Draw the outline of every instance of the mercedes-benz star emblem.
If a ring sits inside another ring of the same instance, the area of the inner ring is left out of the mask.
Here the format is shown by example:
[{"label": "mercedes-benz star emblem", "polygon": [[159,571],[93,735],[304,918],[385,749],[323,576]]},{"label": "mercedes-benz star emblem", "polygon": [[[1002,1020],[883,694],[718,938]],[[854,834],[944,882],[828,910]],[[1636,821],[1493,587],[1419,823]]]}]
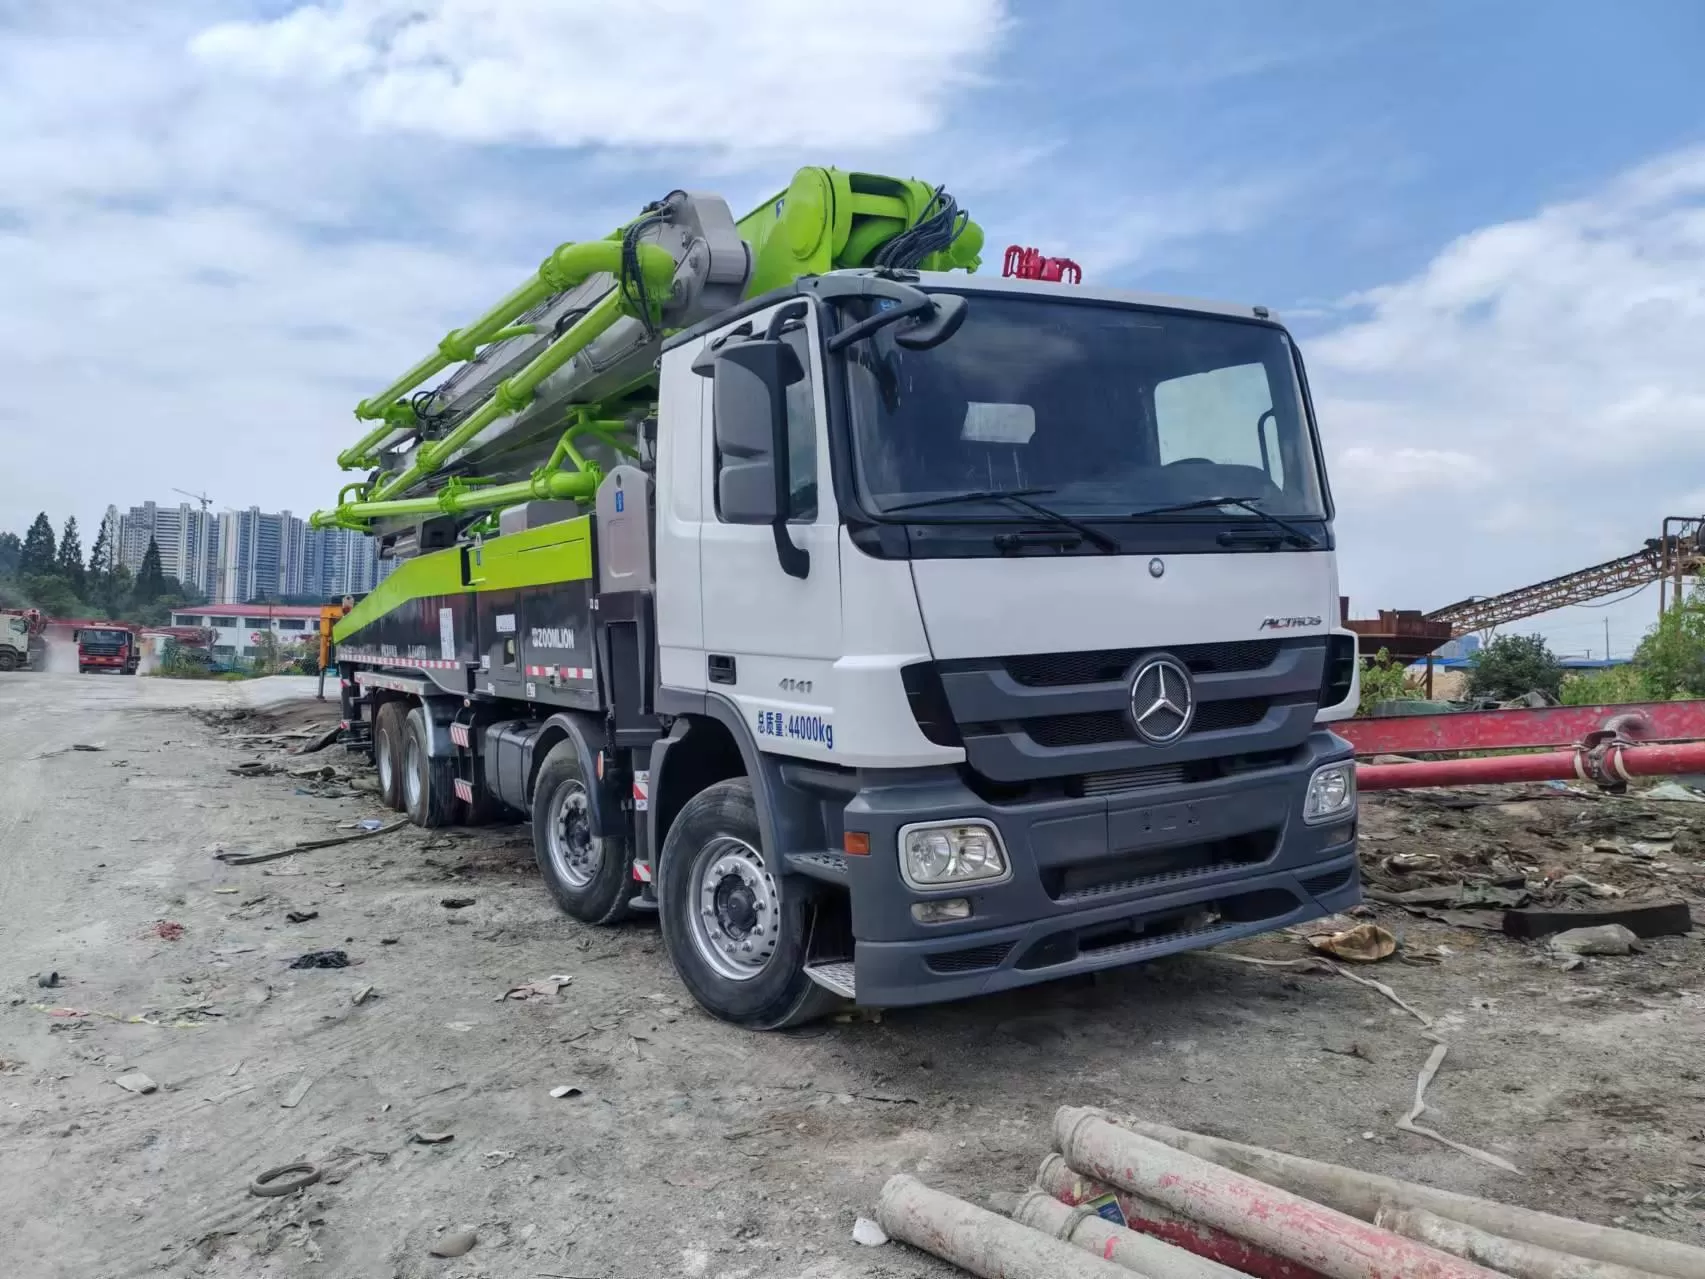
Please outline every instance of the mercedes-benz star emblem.
[{"label": "mercedes-benz star emblem", "polygon": [[1160,557],[1155,557],[1150,560],[1148,564],[1148,571],[1151,577],[1158,579],[1164,575],[1165,569],[1164,561]]},{"label": "mercedes-benz star emblem", "polygon": [[1191,724],[1195,707],[1193,689],[1188,670],[1172,657],[1156,657],[1148,660],[1139,667],[1132,680],[1130,705],[1133,723],[1140,736],[1152,744],[1163,745],[1175,742],[1187,732]]}]

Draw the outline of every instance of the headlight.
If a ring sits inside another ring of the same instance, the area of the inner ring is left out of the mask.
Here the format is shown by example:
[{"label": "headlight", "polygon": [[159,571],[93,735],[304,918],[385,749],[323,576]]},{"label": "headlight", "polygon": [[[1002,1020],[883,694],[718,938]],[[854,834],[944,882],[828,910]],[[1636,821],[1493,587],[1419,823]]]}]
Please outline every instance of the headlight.
[{"label": "headlight", "polygon": [[919,825],[905,828],[900,833],[900,861],[903,879],[912,887],[923,889],[1005,878],[1008,873],[1008,862],[998,833],[990,824],[979,822]]},{"label": "headlight", "polygon": [[1305,822],[1315,824],[1336,818],[1354,805],[1356,796],[1355,766],[1352,761],[1320,767],[1313,773],[1308,786],[1303,815]]}]

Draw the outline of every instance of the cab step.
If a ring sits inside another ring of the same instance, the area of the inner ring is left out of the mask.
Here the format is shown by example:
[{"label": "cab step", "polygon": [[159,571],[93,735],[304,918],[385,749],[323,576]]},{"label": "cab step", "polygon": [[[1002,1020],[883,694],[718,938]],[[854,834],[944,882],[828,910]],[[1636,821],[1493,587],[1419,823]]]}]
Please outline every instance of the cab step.
[{"label": "cab step", "polygon": [[851,1000],[856,999],[855,966],[852,961],[829,961],[805,965],[804,973],[815,983],[844,998]]}]

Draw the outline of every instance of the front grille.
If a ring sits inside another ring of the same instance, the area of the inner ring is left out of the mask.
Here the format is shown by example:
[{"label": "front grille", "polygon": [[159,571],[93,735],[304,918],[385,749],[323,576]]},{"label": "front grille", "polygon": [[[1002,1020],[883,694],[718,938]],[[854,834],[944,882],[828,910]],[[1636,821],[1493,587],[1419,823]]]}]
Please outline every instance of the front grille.
[{"label": "front grille", "polygon": [[1123,711],[1105,711],[1071,715],[1050,716],[1023,722],[1025,730],[1038,745],[1054,748],[1099,744],[1127,740],[1135,736]]},{"label": "front grille", "polygon": [[[1069,715],[1047,716],[1021,722],[1024,730],[1040,747],[1055,748],[1103,744],[1138,740],[1123,709]],[[1190,733],[1218,731],[1246,727],[1259,722],[1266,715],[1269,703],[1266,698],[1245,698],[1203,703],[1198,706]]]},{"label": "front grille", "polygon": [[[1002,661],[1008,674],[1017,682],[1028,687],[1050,687],[1122,681],[1138,658],[1155,649],[1121,649],[1010,656]],[[1165,650],[1180,659],[1193,674],[1258,671],[1271,665],[1281,649],[1279,640],[1251,640],[1180,646]]]},{"label": "front grille", "polygon": [[1198,706],[1191,728],[1192,733],[1224,730],[1247,727],[1260,721],[1267,714],[1268,700],[1263,698],[1245,698],[1203,703]]},{"label": "front grille", "polygon": [[1311,895],[1317,897],[1339,890],[1348,884],[1355,873],[1354,866],[1344,869],[1318,875],[1302,880],[1302,886]]},{"label": "front grille", "polygon": [[1115,896],[1142,888],[1154,888],[1163,884],[1180,883],[1229,871],[1246,868],[1247,862],[1224,862],[1136,877],[1129,879],[1093,884],[1080,889],[1058,892],[1053,899],[1063,903],[1075,902],[1102,897]]},{"label": "front grille", "polygon": [[1074,791],[1084,797],[1102,796],[1158,787],[1180,785],[1190,780],[1188,765],[1177,764],[1085,774]]},{"label": "front grille", "polygon": [[929,955],[925,960],[926,966],[933,972],[940,974],[952,974],[978,971],[998,967],[1015,943],[1006,942]]},{"label": "front grille", "polygon": [[1130,851],[1117,856],[1045,869],[1041,875],[1044,891],[1057,902],[1111,895],[1140,888],[1259,865],[1271,859],[1277,847],[1277,832],[1268,830],[1173,847]]}]

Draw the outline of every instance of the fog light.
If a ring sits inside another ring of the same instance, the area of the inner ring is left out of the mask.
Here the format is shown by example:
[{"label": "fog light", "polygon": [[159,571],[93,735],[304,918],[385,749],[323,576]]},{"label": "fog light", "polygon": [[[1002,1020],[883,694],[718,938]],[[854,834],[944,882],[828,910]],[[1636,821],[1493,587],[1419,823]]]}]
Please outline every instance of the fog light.
[{"label": "fog light", "polygon": [[899,837],[902,878],[913,888],[922,888],[1003,879],[1008,873],[1008,862],[998,833],[991,824],[980,822],[922,824],[903,828]]},{"label": "fog light", "polygon": [[1355,767],[1353,760],[1321,767],[1311,776],[1306,794],[1303,817],[1306,823],[1315,824],[1339,817],[1354,805],[1356,796]]},{"label": "fog light", "polygon": [[958,898],[916,903],[911,906],[911,913],[918,922],[928,924],[967,919],[971,914],[971,905],[968,899]]}]

